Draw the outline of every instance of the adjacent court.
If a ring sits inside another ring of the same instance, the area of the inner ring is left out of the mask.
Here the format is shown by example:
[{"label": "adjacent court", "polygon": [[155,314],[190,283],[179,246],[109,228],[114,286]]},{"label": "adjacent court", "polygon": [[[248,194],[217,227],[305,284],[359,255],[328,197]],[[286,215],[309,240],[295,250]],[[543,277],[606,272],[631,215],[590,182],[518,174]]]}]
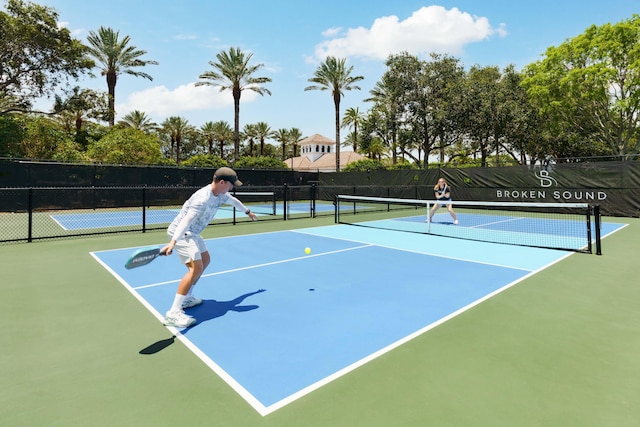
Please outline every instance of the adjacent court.
[{"label": "adjacent court", "polygon": [[[194,327],[173,333],[262,415],[266,415],[423,333],[569,255],[566,251],[516,246],[345,225],[330,226],[210,239],[207,243],[212,254],[212,262],[193,292],[204,300],[204,304],[186,311],[198,320]],[[135,247],[91,253],[106,268],[160,321],[173,298],[178,281],[184,272],[176,257],[162,257],[147,266],[131,270],[124,269],[124,263]],[[615,231],[624,225],[603,223],[603,236]],[[313,250],[309,255],[303,253],[306,246]]]},{"label": "adjacent court", "polygon": [[[141,225],[143,220],[143,215],[145,216],[144,220],[147,225],[169,224],[179,211],[180,207],[161,209],[147,209],[144,213],[140,210],[127,210],[119,209],[94,211],[90,210],[79,212],[62,212],[49,215],[56,225],[63,230],[85,230],[123,227]],[[282,218],[285,212],[285,207],[283,203],[253,203],[249,202],[245,204],[260,217],[272,216]],[[304,214],[309,214],[311,209],[309,200],[305,202],[294,202],[286,204],[286,210],[289,215]],[[221,207],[216,216],[216,220],[228,220],[240,215],[231,207]],[[332,203],[314,203],[313,210],[317,213],[330,214],[335,210]]]}]

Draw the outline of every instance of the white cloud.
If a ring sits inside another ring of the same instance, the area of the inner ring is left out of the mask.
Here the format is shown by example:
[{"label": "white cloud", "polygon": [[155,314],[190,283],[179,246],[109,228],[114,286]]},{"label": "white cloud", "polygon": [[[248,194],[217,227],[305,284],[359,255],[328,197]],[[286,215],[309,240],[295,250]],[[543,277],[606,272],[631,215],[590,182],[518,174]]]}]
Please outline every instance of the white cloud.
[{"label": "white cloud", "polygon": [[340,27],[336,27],[334,28],[330,28],[322,32],[322,36],[325,37],[331,37],[338,36],[342,30],[342,28]]},{"label": "white cloud", "polygon": [[[172,91],[165,86],[156,86],[142,91],[131,93],[127,98],[126,102],[117,104],[116,108],[117,116],[121,117],[134,110],[139,110],[158,120],[171,116],[178,116],[186,112],[209,110],[215,110],[233,107],[233,96],[229,90],[220,92],[219,87],[209,86],[197,86],[193,83],[179,86]],[[241,103],[246,103],[254,101],[258,95],[254,91],[246,90],[242,92]]]},{"label": "white cloud", "polygon": [[495,30],[501,38],[502,37],[506,37],[508,33],[506,29],[506,24],[502,23],[501,23],[498,28],[498,29]]},{"label": "white cloud", "polygon": [[459,54],[467,44],[483,41],[496,33],[503,37],[507,34],[503,23],[498,29],[492,28],[487,18],[473,16],[454,7],[448,10],[441,6],[434,6],[420,8],[404,21],[400,21],[397,16],[387,16],[376,19],[370,28],[361,27],[348,29],[344,32],[336,33],[334,28],[324,32],[331,38],[315,47],[315,59],[322,61],[328,56],[343,57],[359,57],[384,61],[389,55],[406,51],[413,55],[433,53]]}]

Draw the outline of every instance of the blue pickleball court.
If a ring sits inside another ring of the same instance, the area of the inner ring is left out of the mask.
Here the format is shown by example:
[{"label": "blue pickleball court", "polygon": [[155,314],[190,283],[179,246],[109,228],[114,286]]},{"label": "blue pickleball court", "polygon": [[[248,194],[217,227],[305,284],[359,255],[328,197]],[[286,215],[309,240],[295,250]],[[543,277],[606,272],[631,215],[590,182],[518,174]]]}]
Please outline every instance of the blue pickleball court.
[{"label": "blue pickleball court", "polygon": [[[266,415],[419,335],[571,254],[565,251],[514,246],[343,225],[212,239],[207,241],[213,261],[195,288],[194,294],[204,299],[204,304],[186,311],[199,321],[196,325],[177,334],[178,338],[219,375],[262,415]],[[176,256],[160,258],[148,266],[126,271],[124,263],[135,247],[93,253],[94,257],[118,279],[160,322],[173,299],[178,282],[185,271]],[[603,235],[614,231],[621,224],[603,224]],[[306,246],[313,248],[310,256],[303,253]]]}]

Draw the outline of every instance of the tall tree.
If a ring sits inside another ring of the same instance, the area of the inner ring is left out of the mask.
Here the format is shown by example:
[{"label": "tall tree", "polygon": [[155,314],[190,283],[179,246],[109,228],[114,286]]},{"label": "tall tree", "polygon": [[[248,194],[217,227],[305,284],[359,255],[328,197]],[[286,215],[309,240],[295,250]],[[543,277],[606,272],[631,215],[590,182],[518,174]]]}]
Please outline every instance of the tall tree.
[{"label": "tall tree", "polygon": [[288,129],[282,128],[273,132],[273,138],[281,144],[281,160],[285,161],[286,157],[286,150],[288,145],[290,141],[290,133]]},{"label": "tall tree", "polygon": [[90,54],[97,61],[97,65],[101,71],[101,75],[106,76],[109,96],[109,125],[113,127],[115,118],[115,90],[118,76],[124,73],[138,77],[142,77],[152,81],[153,79],[149,74],[135,70],[136,67],[143,67],[147,65],[157,65],[158,61],[141,59],[147,52],[134,46],[129,46],[130,40],[130,36],[125,36],[119,40],[119,31],[114,31],[112,28],[100,27],[97,32],[91,31],[87,39],[90,45],[88,48]]},{"label": "tall tree", "polygon": [[227,142],[233,140],[234,136],[233,130],[228,123],[228,122],[220,120],[213,123],[213,133],[215,140],[219,143],[220,158],[225,159],[224,147]]},{"label": "tall tree", "polygon": [[466,94],[465,104],[468,110],[468,116],[466,122],[467,131],[472,140],[474,151],[480,153],[482,167],[487,167],[487,158],[493,151],[493,141],[495,141],[495,130],[498,125],[499,118],[497,112],[499,104],[498,92],[498,86],[501,76],[501,72],[497,66],[473,66],[468,73],[466,83]]},{"label": "tall tree", "polygon": [[[86,55],[86,49],[79,40],[72,38],[69,30],[59,25],[58,14],[55,9],[20,0],[7,0],[6,5],[6,12],[0,10],[0,103],[5,105],[3,109],[9,111],[27,111],[35,98],[51,94],[55,88],[70,79],[76,80],[83,74],[91,69],[94,64]],[[10,100],[11,108],[7,107]]]},{"label": "tall tree", "polygon": [[260,85],[273,81],[267,77],[257,77],[253,75],[264,66],[263,64],[249,65],[249,62],[254,54],[241,51],[239,47],[231,47],[228,52],[223,50],[216,55],[217,62],[211,61],[208,62],[215,70],[202,73],[199,77],[202,81],[196,82],[196,86],[204,85],[220,87],[220,91],[231,90],[234,101],[234,161],[238,160],[240,148],[240,126],[239,121],[241,93],[245,90],[250,90],[262,95],[266,94],[271,95],[270,91]]},{"label": "tall tree", "polygon": [[357,153],[357,145],[358,129],[360,125],[364,119],[364,115],[360,112],[358,107],[353,108],[348,108],[345,112],[341,125],[342,128],[349,128],[353,129],[351,135],[350,141],[353,147],[353,151]]},{"label": "tall tree", "polygon": [[273,136],[273,132],[269,125],[265,122],[258,122],[255,129],[256,135],[260,142],[260,156],[265,156],[265,139]]},{"label": "tall tree", "polygon": [[73,120],[75,128],[75,139],[77,143],[83,146],[87,146],[87,141],[83,126],[86,119],[90,119],[105,120],[107,116],[107,109],[106,94],[103,92],[99,92],[89,89],[81,89],[77,86],[70,91],[67,91],[65,97],[58,95],[55,96],[54,111],[57,115],[68,115]]},{"label": "tall tree", "polygon": [[297,143],[301,140],[303,136],[302,131],[298,128],[293,128],[289,129],[289,132],[290,142],[292,145],[293,152],[291,156],[296,157],[297,155],[297,150],[298,146]]},{"label": "tall tree", "polygon": [[213,121],[208,121],[201,126],[200,130],[201,134],[207,142],[208,150],[208,154],[211,155],[213,154],[213,144],[215,140],[215,127]]},{"label": "tall tree", "polygon": [[[451,146],[461,139],[465,123],[468,117],[468,111],[464,108],[463,95],[463,89],[465,74],[464,68],[458,59],[447,55],[431,54],[431,61],[424,61],[418,82],[418,88],[415,92],[417,100],[414,110],[418,119],[417,133],[422,137],[422,147],[427,158],[432,149],[437,147],[439,151],[441,164],[445,162],[445,149]],[[427,160],[425,167],[429,166]]]},{"label": "tall tree", "polygon": [[396,88],[398,80],[393,75],[390,65],[391,58],[387,61],[387,65],[390,69],[384,73],[381,79],[370,92],[372,96],[364,100],[367,102],[374,102],[374,106],[370,112],[366,124],[372,136],[377,136],[382,144],[390,149],[393,153],[392,157],[394,164],[396,157],[396,145],[399,124],[404,122],[402,115],[406,108],[406,103],[402,98],[405,92]]},{"label": "tall tree", "polygon": [[183,137],[187,135],[192,128],[187,119],[177,116],[173,116],[166,119],[161,125],[164,132],[170,137],[171,145],[171,152],[173,153],[175,147],[175,155],[176,163],[179,165],[181,161],[181,145],[183,141]]},{"label": "tall tree", "polygon": [[243,129],[242,133],[244,138],[248,140],[249,144],[249,156],[253,156],[255,141],[258,137],[258,133],[256,128],[256,124],[246,124]]},{"label": "tall tree", "polygon": [[315,84],[305,87],[305,91],[312,90],[331,91],[335,109],[336,167],[336,171],[340,172],[340,103],[345,90],[360,90],[360,86],[354,85],[365,78],[362,76],[352,76],[353,66],[346,67],[346,58],[339,59],[329,55],[324,62],[320,64],[314,73],[314,77],[307,80]]},{"label": "tall tree", "polygon": [[532,164],[544,158],[548,152],[540,148],[539,141],[543,141],[536,110],[531,103],[522,84],[522,74],[516,71],[512,64],[503,70],[503,74],[499,85],[500,111],[504,121],[503,136],[501,147],[517,162],[522,165],[527,165],[528,158]]},{"label": "tall tree", "polygon": [[[523,83],[531,99],[548,123],[549,139],[567,139],[574,142],[568,148],[569,154],[587,150],[594,156],[604,146],[610,154],[624,158],[640,153],[640,44],[640,15],[635,14],[629,19],[617,23],[590,27],[582,34],[546,51],[544,59],[527,66],[523,72],[526,77]],[[588,141],[588,147],[580,147],[579,142]]]}]

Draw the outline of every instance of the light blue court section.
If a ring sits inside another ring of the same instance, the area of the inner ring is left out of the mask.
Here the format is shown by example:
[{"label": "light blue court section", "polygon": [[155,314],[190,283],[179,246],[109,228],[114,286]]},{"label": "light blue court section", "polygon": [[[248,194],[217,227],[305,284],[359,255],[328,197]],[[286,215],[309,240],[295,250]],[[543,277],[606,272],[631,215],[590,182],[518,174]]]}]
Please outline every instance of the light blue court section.
[{"label": "light blue court section", "polygon": [[393,230],[377,229],[373,233],[366,228],[343,225],[305,229],[306,233],[357,242],[373,244],[388,248],[414,252],[448,259],[487,264],[531,271],[535,271],[568,255],[567,252],[549,249],[542,249],[483,242],[469,241],[438,236],[401,232]]},{"label": "light blue court section", "polygon": [[[434,215],[430,224],[425,223],[425,215],[419,215],[392,219],[358,222],[354,223],[363,226],[396,231],[439,235],[483,242],[503,243],[512,245],[531,246],[551,248],[564,248],[578,251],[587,249],[588,243],[586,221],[573,220],[477,214],[469,214],[459,213],[457,217],[459,221],[459,225],[454,225],[452,217],[448,212]],[[601,233],[603,237],[621,228],[625,224],[607,223],[601,223]],[[595,242],[595,224],[591,223],[591,231],[592,242]]]},{"label": "light blue court section", "polygon": [[[213,261],[195,288],[194,294],[204,299],[204,304],[187,310],[199,322],[177,336],[263,416],[268,414],[407,341],[518,282],[527,276],[567,256],[569,252],[484,243],[343,225],[213,239],[207,241]],[[162,257],[146,266],[126,271],[124,264],[135,248],[92,253],[94,257],[118,279],[160,321],[173,300],[179,280],[185,271],[176,256]],[[311,255],[304,255],[305,246],[312,249]],[[152,343],[140,342],[140,349]]]}]

